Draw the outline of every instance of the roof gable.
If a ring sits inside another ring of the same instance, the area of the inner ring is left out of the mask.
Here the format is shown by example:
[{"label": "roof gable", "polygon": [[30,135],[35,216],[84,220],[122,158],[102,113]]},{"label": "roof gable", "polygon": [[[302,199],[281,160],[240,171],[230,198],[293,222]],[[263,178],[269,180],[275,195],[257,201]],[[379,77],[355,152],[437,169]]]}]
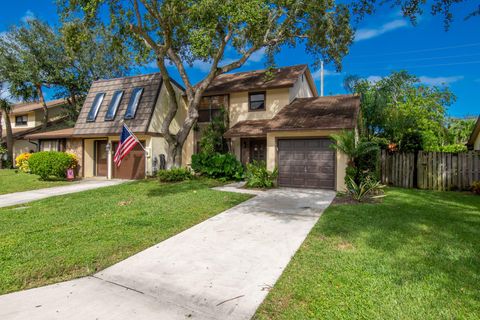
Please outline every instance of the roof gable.
[{"label": "roof gable", "polygon": [[[28,102],[26,103],[22,103],[14,104],[10,113],[14,115],[22,114],[34,111],[43,109],[43,107],[42,103],[38,102]],[[68,102],[64,99],[55,99],[57,100],[46,101],[47,109],[49,109],[66,105]]]},{"label": "roof gable", "polygon": [[477,120],[473,130],[471,134],[467,143],[468,146],[473,146],[475,143],[476,139],[480,134],[480,115]]},{"label": "roof gable", "polygon": [[300,65],[278,68],[272,70],[272,77],[267,77],[267,70],[259,70],[244,72],[222,74],[215,78],[205,92],[208,95],[225,93],[280,88],[285,88],[292,87],[302,74],[303,74],[308,70],[308,66],[304,64]]},{"label": "roof gable", "polygon": [[[97,81],[93,82],[80,113],[74,129],[74,136],[93,136],[113,134],[119,133],[123,122],[127,124],[133,132],[142,133],[147,132],[148,126],[156,104],[157,98],[161,88],[162,80],[160,73]],[[139,87],[144,89],[137,108],[134,119],[123,120],[133,89]],[[114,119],[110,121],[105,121],[105,116],[113,96],[114,92],[122,89],[124,93],[119,105]],[[106,93],[95,120],[96,121],[88,122],[87,117],[95,97],[99,93]]]}]

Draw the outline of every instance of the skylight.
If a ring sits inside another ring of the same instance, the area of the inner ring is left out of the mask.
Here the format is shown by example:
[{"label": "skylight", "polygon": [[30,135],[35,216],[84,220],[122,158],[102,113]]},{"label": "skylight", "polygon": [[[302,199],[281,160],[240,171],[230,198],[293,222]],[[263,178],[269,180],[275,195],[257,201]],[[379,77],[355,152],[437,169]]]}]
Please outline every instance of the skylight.
[{"label": "skylight", "polygon": [[105,94],[106,93],[98,93],[95,97],[90,110],[87,116],[87,120],[88,122],[92,122],[96,119],[100,106],[103,101]]},{"label": "skylight", "polygon": [[123,91],[121,90],[117,90],[119,91],[115,91],[113,95],[106,114],[105,117],[105,121],[110,121],[114,119],[118,109],[119,104],[123,96]]},{"label": "skylight", "polygon": [[140,99],[143,92],[143,88],[138,87],[140,88],[134,88],[128,104],[127,110],[124,117],[126,119],[133,119],[135,116]]}]

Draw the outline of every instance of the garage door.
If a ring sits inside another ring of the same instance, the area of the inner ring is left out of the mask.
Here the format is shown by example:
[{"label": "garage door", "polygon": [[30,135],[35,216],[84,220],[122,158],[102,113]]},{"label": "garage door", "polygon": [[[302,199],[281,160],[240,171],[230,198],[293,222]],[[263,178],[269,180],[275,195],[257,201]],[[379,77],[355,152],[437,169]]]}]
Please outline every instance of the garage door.
[{"label": "garage door", "polygon": [[[114,163],[112,164],[113,170],[112,174],[113,178],[124,179],[141,179],[145,178],[145,155],[143,149],[137,144],[122,161],[120,167],[117,167]],[[114,150],[118,147],[118,142],[113,144]],[[145,142],[140,142],[143,144]]]},{"label": "garage door", "polygon": [[329,139],[300,139],[278,140],[278,167],[279,173],[278,180],[279,186],[292,187],[317,188],[334,189],[335,185],[335,151],[329,147],[333,142]]}]

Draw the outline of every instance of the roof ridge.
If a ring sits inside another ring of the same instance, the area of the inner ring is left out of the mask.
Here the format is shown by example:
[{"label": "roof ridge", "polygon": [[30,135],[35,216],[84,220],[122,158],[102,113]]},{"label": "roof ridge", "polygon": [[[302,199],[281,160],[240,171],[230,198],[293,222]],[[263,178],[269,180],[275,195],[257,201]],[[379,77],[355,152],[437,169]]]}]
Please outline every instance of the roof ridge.
[{"label": "roof ridge", "polygon": [[[256,69],[247,71],[243,71],[230,73],[226,73],[220,74],[217,78],[222,76],[231,75],[238,75],[248,73],[261,73],[267,71],[267,68],[263,68],[265,69]],[[279,70],[285,69],[298,67],[302,67],[306,69],[309,66],[306,64],[295,64],[297,65],[292,65],[280,67],[273,68]]]}]

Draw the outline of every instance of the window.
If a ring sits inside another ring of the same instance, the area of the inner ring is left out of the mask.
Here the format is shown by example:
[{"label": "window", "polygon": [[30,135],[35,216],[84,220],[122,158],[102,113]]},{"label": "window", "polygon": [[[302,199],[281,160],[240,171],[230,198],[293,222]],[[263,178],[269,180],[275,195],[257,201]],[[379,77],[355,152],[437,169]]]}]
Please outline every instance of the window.
[{"label": "window", "polygon": [[120,102],[123,96],[123,91],[119,90],[117,91],[115,91],[112,97],[112,99],[109,105],[107,112],[105,116],[105,121],[110,121],[114,119]]},{"label": "window", "polygon": [[265,92],[258,92],[256,93],[249,93],[249,109],[250,111],[254,111],[265,110]]},{"label": "window", "polygon": [[91,122],[95,121],[96,118],[101,104],[103,101],[105,94],[106,93],[98,93],[95,97],[90,110],[87,116],[87,122]]},{"label": "window", "polygon": [[206,96],[201,99],[199,107],[199,115],[198,122],[211,122],[214,117],[220,114],[222,108],[228,107],[228,95],[219,95],[217,96]]},{"label": "window", "polygon": [[133,119],[135,116],[138,105],[140,101],[141,96],[143,92],[143,88],[134,88],[128,104],[127,110],[124,117],[126,119]]},{"label": "window", "polygon": [[26,126],[28,122],[28,116],[26,115],[15,116],[15,122],[16,126]]}]

